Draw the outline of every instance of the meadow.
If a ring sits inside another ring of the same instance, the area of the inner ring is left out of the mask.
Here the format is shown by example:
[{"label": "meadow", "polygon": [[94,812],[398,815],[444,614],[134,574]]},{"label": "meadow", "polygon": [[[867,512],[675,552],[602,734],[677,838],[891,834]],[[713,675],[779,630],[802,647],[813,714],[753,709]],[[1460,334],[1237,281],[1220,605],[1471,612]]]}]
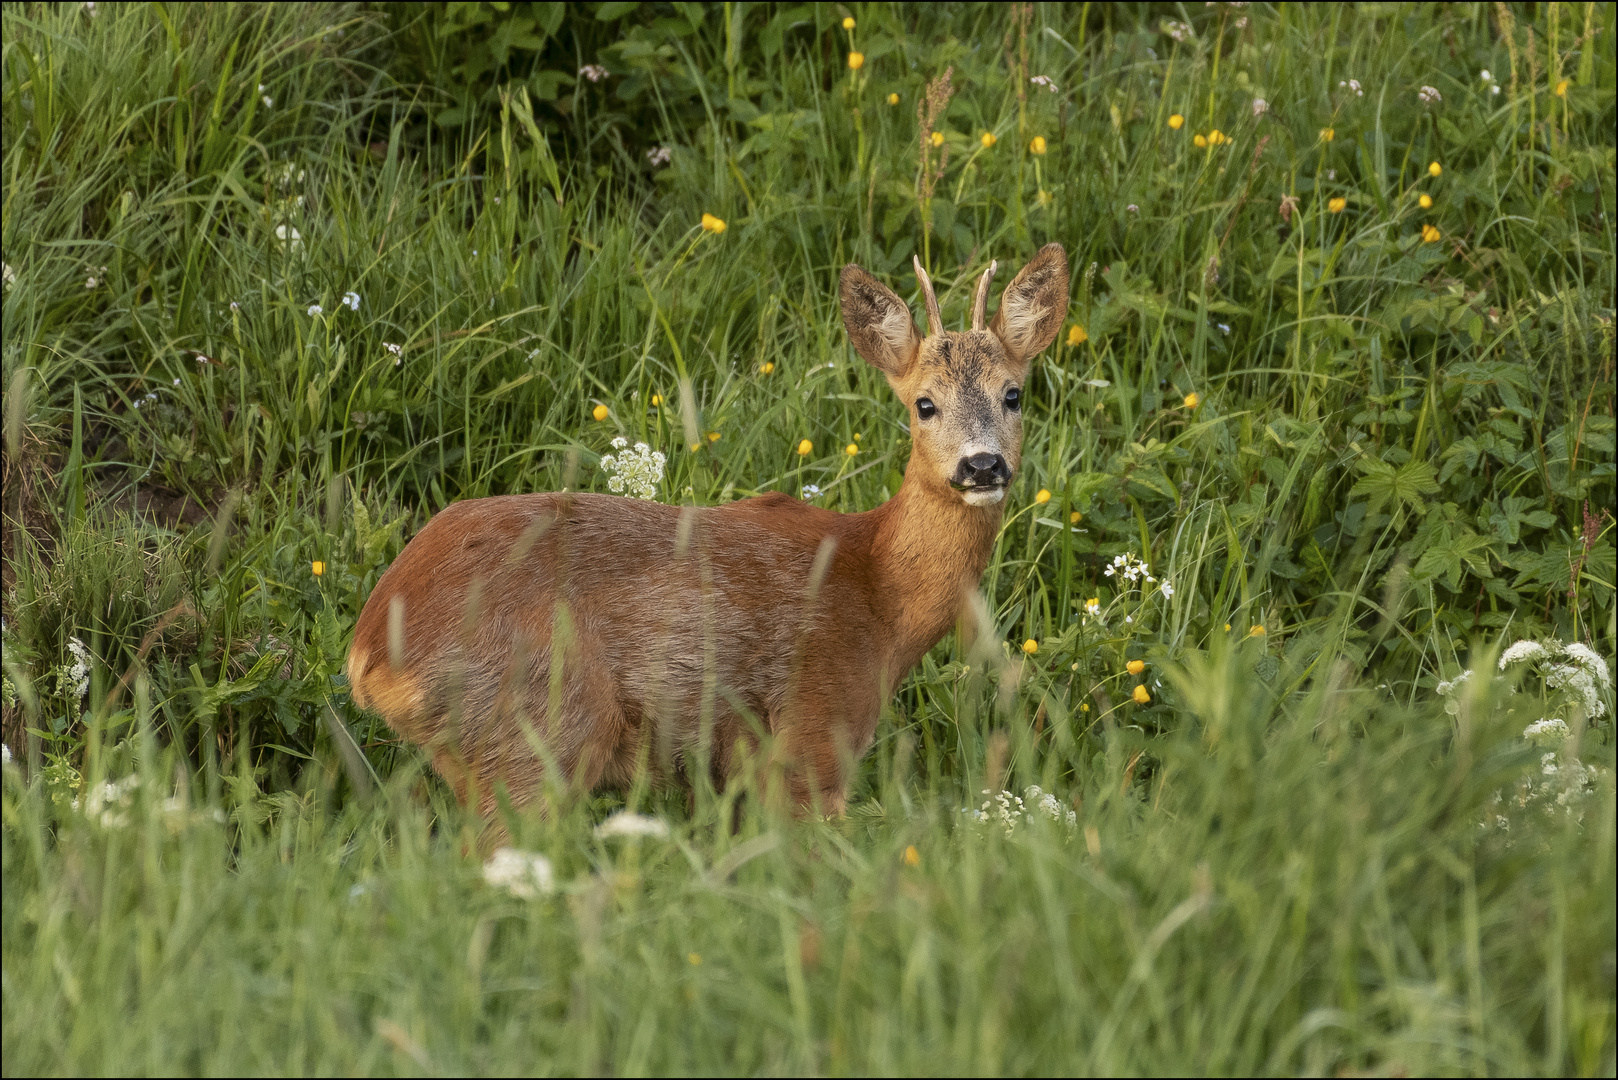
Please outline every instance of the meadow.
[{"label": "meadow", "polygon": [[[0,845],[0,1052],[6,1073],[1618,1073],[1618,834],[1611,659],[1615,653],[1615,17],[1612,5],[605,4],[37,5],[0,7],[5,762]],[[568,488],[708,506],[776,490],[840,511],[869,510],[898,491],[909,446],[903,406],[849,347],[837,307],[837,271],[856,261],[920,309],[912,256],[927,266],[952,329],[991,257],[1012,270],[1055,240],[1074,268],[1069,317],[1026,385],[1024,459],[982,588],[994,633],[945,639],[899,689],[856,776],[846,817],[782,819],[741,785],[561,798],[554,815],[507,815],[515,852],[486,864],[470,820],[419,753],[350,701],[341,669],[355,619],[382,571],[436,510],[467,497]],[[663,463],[628,477],[623,450],[640,442]]]}]

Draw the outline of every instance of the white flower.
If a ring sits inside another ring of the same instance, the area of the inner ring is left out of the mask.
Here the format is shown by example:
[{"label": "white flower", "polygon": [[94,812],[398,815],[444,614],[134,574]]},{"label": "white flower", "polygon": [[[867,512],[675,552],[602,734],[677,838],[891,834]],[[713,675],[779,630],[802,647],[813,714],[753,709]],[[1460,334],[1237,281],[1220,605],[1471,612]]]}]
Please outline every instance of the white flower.
[{"label": "white flower", "polygon": [[1491,72],[1487,69],[1480,70],[1480,80],[1486,82],[1492,82],[1493,78]]},{"label": "white flower", "polygon": [[1442,97],[1439,91],[1435,87],[1423,85],[1418,92],[1418,98],[1424,104],[1434,104],[1442,101]]},{"label": "white flower", "polygon": [[273,108],[274,104],[273,98],[267,95],[261,95],[261,101],[266,108]]},{"label": "white flower", "polygon": [[808,484],[803,486],[800,497],[804,500],[811,500],[817,497],[821,494],[821,489],[816,484]]},{"label": "white flower", "polygon": [[1228,336],[1232,328],[1227,324],[1220,323],[1216,326],[1222,331],[1222,333]]},{"label": "white flower", "polygon": [[98,284],[98,280],[93,274],[87,277],[85,285],[86,290],[92,290],[96,288]]},{"label": "white flower", "polygon": [[1251,104],[1253,114],[1255,118],[1264,114],[1269,108],[1268,102],[1261,98],[1254,98]]},{"label": "white flower", "polygon": [[1057,84],[1049,77],[1044,75],[1037,75],[1030,78],[1030,83],[1034,85],[1042,86],[1052,93],[1058,92]]},{"label": "white flower", "polygon": [[1565,721],[1559,718],[1537,720],[1525,728],[1522,734],[1523,738],[1541,745],[1560,743],[1566,740],[1570,735],[1570,730]]},{"label": "white flower", "polygon": [[1172,598],[1174,591],[1172,585],[1166,580],[1160,584],[1159,589],[1165,599]]},{"label": "white flower", "polygon": [[1194,39],[1194,31],[1188,24],[1171,20],[1164,20],[1160,26],[1161,31],[1177,42],[1182,42]]},{"label": "white flower", "polygon": [[663,145],[648,150],[646,155],[650,164],[654,167],[668,164],[672,156],[672,149]]},{"label": "white flower", "polygon": [[1339,82],[1339,88],[1345,88],[1351,93],[1357,96],[1363,96],[1363,90],[1360,83],[1357,79],[1347,79],[1349,80]]},{"label": "white flower", "polygon": [[229,309],[233,312],[239,312],[240,306],[238,302],[232,301],[229,305]]},{"label": "white flower", "polygon": [[308,309],[307,314],[312,317],[323,314],[323,308],[317,304],[313,304]]},{"label": "white flower", "polygon": [[638,442],[629,451],[622,451],[628,442],[620,437],[613,440],[613,448],[622,452],[603,456],[600,465],[609,472],[608,488],[614,493],[623,493],[627,490],[632,497],[648,500],[655,499],[658,487],[662,480],[667,459],[663,453],[651,450],[647,444]]},{"label": "white flower", "polygon": [[483,866],[483,877],[488,884],[505,890],[522,900],[555,892],[554,872],[550,861],[543,855],[504,846],[495,851]]},{"label": "white flower", "polygon": [[591,64],[587,64],[578,69],[578,73],[586,78],[593,83],[597,83],[608,76],[609,72],[606,68],[600,65]]},{"label": "white flower", "polygon": [[1502,653],[1499,659],[1498,668],[1503,671],[1509,664],[1525,661],[1531,661],[1541,659],[1548,655],[1545,647],[1538,642],[1524,639],[1515,643]]},{"label": "white flower", "polygon": [[82,7],[84,14],[89,17],[95,17],[97,13],[96,8],[96,3],[92,0],[84,0]]},{"label": "white flower", "polygon": [[1501,91],[1499,84],[1495,84],[1490,87],[1490,92],[1494,95],[1498,95]]},{"label": "white flower", "polygon": [[666,839],[670,834],[669,826],[660,818],[642,815],[627,811],[621,811],[614,814],[595,828],[595,835],[601,839],[617,837],[633,838],[646,837],[657,839]]},{"label": "white flower", "polygon": [[341,303],[350,307],[352,311],[357,312],[360,306],[360,299],[359,294],[351,291],[344,294]]},{"label": "white flower", "polygon": [[1576,641],[1563,646],[1563,654],[1580,666],[1590,671],[1603,688],[1611,688],[1612,682],[1606,660],[1587,646]]},{"label": "white flower", "polygon": [[1129,204],[1126,208],[1127,211],[1133,213],[1138,213],[1139,209],[1138,204]]},{"label": "white flower", "polygon": [[385,350],[399,358],[402,354],[402,348],[399,344],[383,342]]},{"label": "white flower", "polygon": [[301,234],[296,228],[283,224],[276,227],[275,235],[282,244],[289,249],[295,249],[301,246],[302,239]]},{"label": "white flower", "polygon": [[16,283],[17,278],[14,270],[8,263],[0,263],[0,286],[7,290]]},{"label": "white flower", "polygon": [[7,744],[0,743],[0,764],[10,765],[12,761],[12,754]]},{"label": "white flower", "polygon": [[73,659],[72,663],[65,669],[61,683],[63,690],[71,690],[71,696],[81,700],[88,692],[90,684],[90,652],[81,640],[75,636],[69,638],[67,648]]}]

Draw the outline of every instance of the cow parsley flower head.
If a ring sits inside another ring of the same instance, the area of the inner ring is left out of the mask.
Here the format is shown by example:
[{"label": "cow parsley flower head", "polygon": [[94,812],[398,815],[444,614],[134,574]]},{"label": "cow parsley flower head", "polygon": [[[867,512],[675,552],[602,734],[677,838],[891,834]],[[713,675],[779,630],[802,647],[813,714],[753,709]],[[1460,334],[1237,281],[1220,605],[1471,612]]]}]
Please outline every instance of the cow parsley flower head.
[{"label": "cow parsley flower head", "polygon": [[63,671],[59,683],[63,692],[75,700],[82,700],[88,692],[90,684],[90,652],[83,642],[75,636],[69,638],[67,649],[73,660]]},{"label": "cow parsley flower head", "polygon": [[555,892],[555,879],[552,864],[544,855],[504,846],[496,851],[485,863],[483,869],[484,880],[493,887],[502,888],[519,899],[530,899]]},{"label": "cow parsley flower head", "polygon": [[630,444],[622,437],[615,437],[610,445],[619,453],[606,455],[601,458],[601,466],[609,472],[608,489],[616,494],[628,493],[633,497],[648,500],[655,499],[666,466],[666,457],[662,452],[654,451],[645,443],[637,442],[632,449],[625,449]]},{"label": "cow parsley flower head", "polygon": [[609,72],[604,66],[593,64],[587,64],[578,69],[578,74],[583,76],[592,83],[598,83],[608,76]]},{"label": "cow parsley flower head", "polygon": [[[1017,824],[1041,817],[1072,828],[1077,826],[1076,812],[1063,806],[1055,796],[1043,791],[1038,785],[1029,785],[1020,797],[1010,790],[1003,790],[984,801],[979,809],[964,808],[962,812],[975,822],[999,825],[1008,837],[1014,835]],[[989,797],[992,793],[985,788],[981,794]]]},{"label": "cow parsley flower head", "polygon": [[668,824],[659,817],[642,815],[628,811],[620,811],[613,814],[595,828],[595,835],[602,839],[618,837],[625,838],[649,837],[655,839],[665,839],[671,834]]},{"label": "cow parsley flower head", "polygon": [[1267,101],[1261,98],[1254,98],[1251,105],[1254,118],[1261,116],[1269,110],[1269,105]]},{"label": "cow parsley flower head", "polygon": [[1421,102],[1426,105],[1430,105],[1442,102],[1442,97],[1437,88],[1427,85],[1423,85],[1418,92],[1418,97]]},{"label": "cow parsley flower head", "polygon": [[653,167],[657,167],[668,164],[672,157],[672,149],[666,146],[658,146],[647,151],[646,155],[649,162]]},{"label": "cow parsley flower head", "polygon": [[1029,79],[1031,84],[1043,87],[1052,93],[1058,92],[1058,86],[1050,77],[1043,75],[1036,75]]},{"label": "cow parsley flower head", "polygon": [[1515,643],[1501,654],[1498,664],[1499,670],[1504,670],[1508,665],[1524,661],[1532,661],[1544,658],[1547,654],[1545,647],[1538,642],[1524,639]]},{"label": "cow parsley flower head", "polygon": [[1350,79],[1338,82],[1339,88],[1345,89],[1351,94],[1358,96],[1364,96],[1363,88],[1357,79]]},{"label": "cow parsley flower head", "polygon": [[1570,730],[1565,721],[1559,718],[1537,720],[1523,729],[1522,738],[1539,745],[1558,745],[1570,737]]}]

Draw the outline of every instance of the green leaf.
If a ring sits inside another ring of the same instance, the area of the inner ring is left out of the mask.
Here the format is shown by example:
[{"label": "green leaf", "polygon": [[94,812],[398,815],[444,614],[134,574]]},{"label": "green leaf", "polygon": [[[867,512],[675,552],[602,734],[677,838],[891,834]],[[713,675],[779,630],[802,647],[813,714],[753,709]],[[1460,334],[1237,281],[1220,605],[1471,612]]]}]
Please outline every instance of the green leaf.
[{"label": "green leaf", "polygon": [[1435,468],[1426,461],[1411,461],[1396,469],[1388,464],[1368,456],[1360,459],[1360,466],[1367,474],[1351,488],[1350,496],[1364,494],[1373,505],[1381,506],[1389,503],[1409,505],[1413,509],[1420,509],[1422,497],[1440,491]]}]

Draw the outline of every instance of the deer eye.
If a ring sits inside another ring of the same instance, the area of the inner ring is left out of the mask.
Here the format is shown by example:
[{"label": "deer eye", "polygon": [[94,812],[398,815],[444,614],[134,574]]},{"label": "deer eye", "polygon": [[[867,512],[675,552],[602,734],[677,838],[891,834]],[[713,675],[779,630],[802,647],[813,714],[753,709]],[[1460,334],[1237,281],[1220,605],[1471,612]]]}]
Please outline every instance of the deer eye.
[{"label": "deer eye", "polygon": [[929,398],[925,397],[917,398],[916,407],[918,415],[921,419],[928,419],[935,415],[937,410],[933,401]]},{"label": "deer eye", "polygon": [[1004,401],[1005,407],[1009,410],[1015,412],[1020,410],[1020,390],[1016,387],[1012,387],[1005,392]]}]

